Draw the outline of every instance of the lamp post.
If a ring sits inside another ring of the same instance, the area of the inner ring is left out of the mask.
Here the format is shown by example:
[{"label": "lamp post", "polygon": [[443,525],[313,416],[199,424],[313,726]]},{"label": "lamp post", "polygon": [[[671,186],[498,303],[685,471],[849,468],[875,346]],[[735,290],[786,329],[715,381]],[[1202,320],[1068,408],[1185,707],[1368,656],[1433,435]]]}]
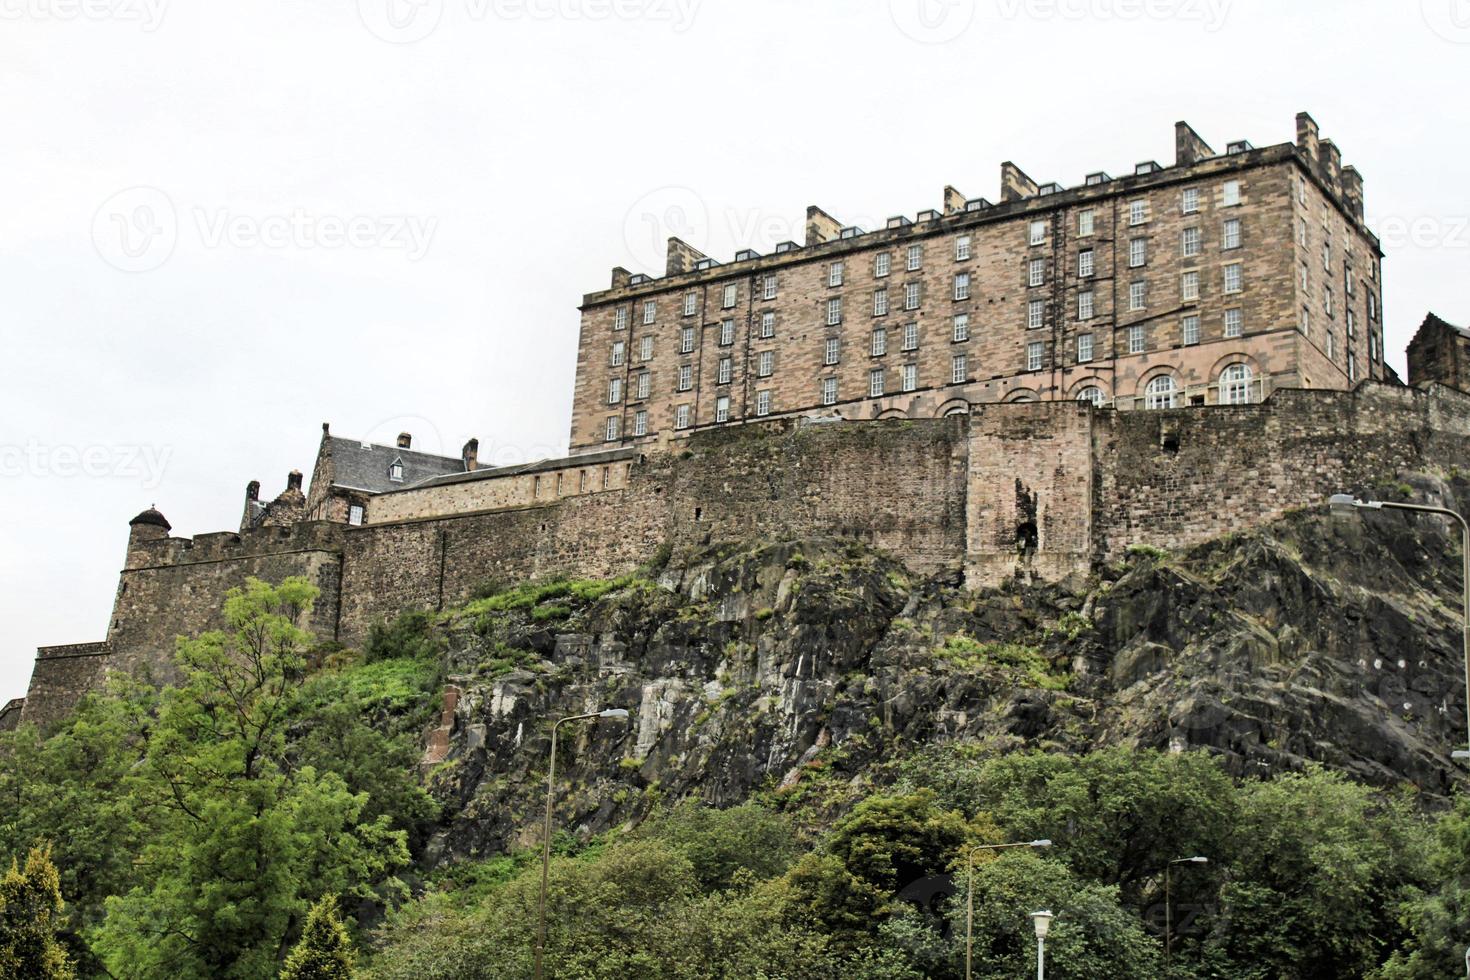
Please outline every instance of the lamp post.
[{"label": "lamp post", "polygon": [[1037,980],[1044,980],[1044,942],[1049,929],[1050,923],[1054,916],[1048,909],[1031,913],[1031,915],[1037,939]]},{"label": "lamp post", "polygon": [[1179,864],[1208,864],[1208,858],[1203,855],[1172,860],[1166,865],[1165,872],[1166,927],[1165,931],[1166,953],[1166,960],[1172,958],[1172,916],[1171,893],[1171,871],[1173,866]]},{"label": "lamp post", "polygon": [[[1467,745],[1470,745],[1470,523],[1458,512],[1445,508],[1405,503],[1356,499],[1348,494],[1335,494],[1330,497],[1329,504],[1333,515],[1339,517],[1351,516],[1358,510],[1374,510],[1389,509],[1434,514],[1453,518],[1460,526],[1462,533],[1462,583],[1464,590],[1462,609],[1462,639],[1465,668],[1467,736]],[[1470,760],[1470,749],[1452,751],[1452,758],[1458,760]]]},{"label": "lamp post", "polygon": [[1048,839],[1040,839],[1035,841],[989,845],[973,845],[967,853],[967,898],[966,921],[966,963],[965,974],[966,980],[971,980],[973,924],[973,858],[976,850],[997,850],[1026,847],[1035,848],[1051,847],[1052,842]]},{"label": "lamp post", "polygon": [[534,951],[534,980],[543,980],[543,956],[545,940],[546,906],[549,877],[549,866],[553,796],[558,728],[563,724],[596,718],[628,718],[628,710],[618,708],[565,717],[555,721],[552,728],[550,758],[547,782],[547,794],[543,838],[542,871],[538,907],[538,918],[537,935]]}]

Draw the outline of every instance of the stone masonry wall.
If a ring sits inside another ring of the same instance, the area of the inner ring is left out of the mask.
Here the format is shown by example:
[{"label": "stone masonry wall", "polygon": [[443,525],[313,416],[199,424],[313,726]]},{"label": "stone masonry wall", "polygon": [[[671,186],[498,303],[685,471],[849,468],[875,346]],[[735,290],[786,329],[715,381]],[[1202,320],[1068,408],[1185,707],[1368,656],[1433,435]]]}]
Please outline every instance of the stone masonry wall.
[{"label": "stone masonry wall", "polygon": [[20,712],[20,721],[44,728],[69,715],[83,696],[98,688],[105,675],[110,651],[107,643],[85,643],[64,646],[42,647],[38,651],[27,695]]}]

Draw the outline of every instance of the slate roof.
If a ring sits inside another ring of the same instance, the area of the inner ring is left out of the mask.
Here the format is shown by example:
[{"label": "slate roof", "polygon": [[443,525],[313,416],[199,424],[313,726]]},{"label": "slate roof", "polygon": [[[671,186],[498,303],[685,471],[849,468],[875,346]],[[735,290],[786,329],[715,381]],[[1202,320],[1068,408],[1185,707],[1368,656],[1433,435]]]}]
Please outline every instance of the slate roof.
[{"label": "slate roof", "polygon": [[461,466],[457,472],[426,478],[416,486],[411,486],[406,479],[403,485],[393,485],[392,490],[415,489],[419,486],[455,484],[490,478],[494,478],[568,468],[575,465],[591,467],[617,461],[637,459],[641,451],[635,447],[623,447],[561,458],[540,460],[528,463],[501,467],[485,467],[466,473]]},{"label": "slate roof", "polygon": [[[465,472],[464,461],[458,457],[445,457],[392,446],[365,444],[358,440],[333,436],[327,436],[332,463],[333,485],[376,494],[406,488],[432,478]],[[402,481],[392,481],[389,476],[390,468],[395,460],[400,461],[404,469]]]}]

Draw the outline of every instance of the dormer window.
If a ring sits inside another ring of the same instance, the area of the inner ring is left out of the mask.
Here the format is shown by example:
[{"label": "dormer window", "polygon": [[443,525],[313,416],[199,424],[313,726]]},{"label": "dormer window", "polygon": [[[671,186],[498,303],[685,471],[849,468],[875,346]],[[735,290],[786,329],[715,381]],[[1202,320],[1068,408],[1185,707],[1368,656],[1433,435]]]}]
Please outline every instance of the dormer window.
[{"label": "dormer window", "polygon": [[402,482],[404,478],[404,468],[401,459],[396,459],[390,464],[389,471],[389,479],[394,482]]}]

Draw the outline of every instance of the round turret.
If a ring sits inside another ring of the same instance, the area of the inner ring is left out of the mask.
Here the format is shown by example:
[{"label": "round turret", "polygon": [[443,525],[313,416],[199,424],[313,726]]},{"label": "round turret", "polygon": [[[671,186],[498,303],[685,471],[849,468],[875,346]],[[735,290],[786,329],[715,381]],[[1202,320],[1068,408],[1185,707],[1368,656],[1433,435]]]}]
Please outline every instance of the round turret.
[{"label": "round turret", "polygon": [[155,508],[151,507],[138,515],[130,521],[129,548],[141,542],[167,539],[172,527],[163,514]]},{"label": "round turret", "polygon": [[149,525],[161,528],[166,533],[171,531],[171,525],[160,511],[153,507],[151,507],[133,518],[129,523],[129,527],[136,527],[140,525]]}]

